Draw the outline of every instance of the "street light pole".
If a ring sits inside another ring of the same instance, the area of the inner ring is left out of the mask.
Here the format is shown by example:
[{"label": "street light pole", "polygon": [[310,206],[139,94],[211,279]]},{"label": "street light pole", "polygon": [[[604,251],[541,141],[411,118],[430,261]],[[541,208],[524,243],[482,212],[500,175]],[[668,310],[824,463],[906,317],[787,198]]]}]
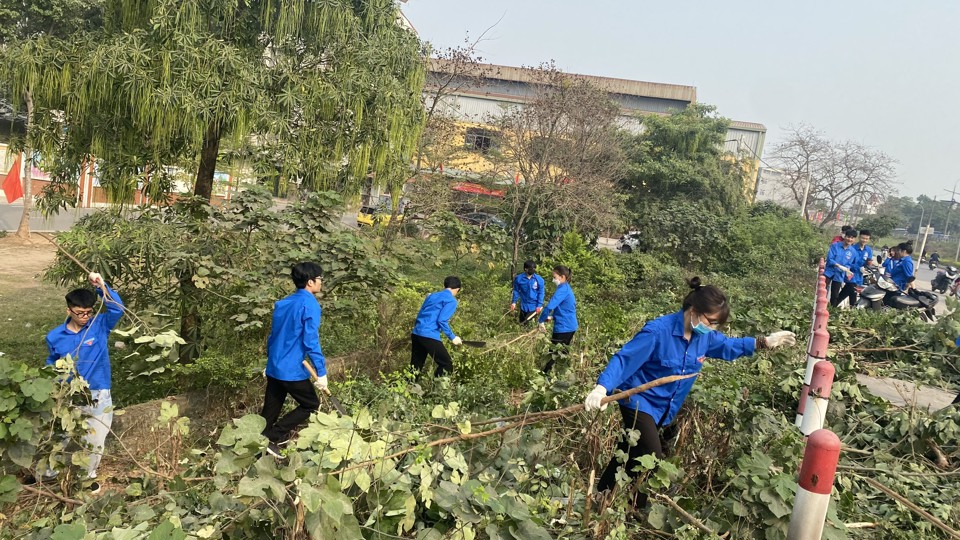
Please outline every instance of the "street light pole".
[{"label": "street light pole", "polygon": [[925,208],[921,206],[921,216],[920,220],[918,224],[918,231],[916,237],[916,239],[914,243],[918,245],[920,236],[920,231],[923,227],[923,220],[925,209]]}]

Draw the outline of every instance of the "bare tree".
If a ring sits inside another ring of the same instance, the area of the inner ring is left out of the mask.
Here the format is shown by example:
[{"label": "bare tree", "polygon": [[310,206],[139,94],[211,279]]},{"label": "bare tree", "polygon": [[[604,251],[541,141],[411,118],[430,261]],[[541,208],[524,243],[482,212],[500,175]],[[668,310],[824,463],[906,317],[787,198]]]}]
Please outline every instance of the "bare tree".
[{"label": "bare tree", "polygon": [[620,109],[604,91],[586,81],[565,75],[551,64],[535,68],[527,68],[536,94],[532,101],[524,105],[506,108],[497,116],[487,121],[499,130],[499,151],[491,155],[499,173],[517,179],[505,197],[505,213],[509,216],[512,241],[512,265],[514,269],[524,250],[555,239],[565,230],[576,230],[588,236],[615,227],[618,219],[618,199],[613,185],[624,165],[620,132],[617,126]]},{"label": "bare tree", "polygon": [[819,210],[824,212],[825,219],[821,223],[821,228],[836,220],[836,215],[856,201],[883,201],[892,189],[896,176],[896,160],[882,152],[852,141],[839,142],[831,141],[820,132],[804,124],[790,129],[785,139],[775,147],[771,159],[785,173],[783,183],[791,192],[797,203],[806,208],[804,218],[809,220],[812,211]]}]

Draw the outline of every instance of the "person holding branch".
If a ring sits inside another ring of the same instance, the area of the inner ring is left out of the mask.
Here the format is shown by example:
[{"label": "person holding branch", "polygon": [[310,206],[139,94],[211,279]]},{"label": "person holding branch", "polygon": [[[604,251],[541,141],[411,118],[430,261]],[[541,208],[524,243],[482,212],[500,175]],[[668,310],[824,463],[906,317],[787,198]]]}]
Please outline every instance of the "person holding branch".
[{"label": "person holding branch", "polygon": [[[328,384],[325,365],[325,358],[320,347],[319,336],[322,309],[315,296],[322,288],[322,269],[318,264],[311,262],[301,262],[291,268],[291,278],[296,288],[295,292],[275,303],[271,331],[267,344],[268,359],[265,373],[267,381],[263,408],[260,415],[267,421],[263,433],[269,440],[266,452],[277,457],[281,457],[279,445],[287,440],[291,432],[309,418],[310,414],[319,409],[320,403],[317,391],[325,391]],[[280,414],[287,396],[293,397],[298,406],[280,419]],[[305,357],[311,362],[318,377],[311,383],[311,374],[304,364]]]},{"label": "person holding branch", "polygon": [[[796,344],[795,335],[789,331],[777,331],[765,337],[729,338],[716,329],[727,322],[730,310],[726,295],[718,288],[711,285],[703,286],[699,278],[695,277],[687,281],[691,291],[685,298],[680,311],[651,320],[612,357],[585,400],[586,411],[605,410],[607,405],[600,402],[609,394],[634,388],[664,377],[699,373],[706,358],[717,358],[729,361],[752,354],[757,350]],[[650,453],[662,459],[664,455],[658,429],[671,423],[693,386],[696,376],[665,384],[631,396],[619,402],[624,432],[617,449],[629,455],[625,471],[632,479],[635,475],[636,460]],[[616,474],[620,464],[614,455],[599,480],[598,492],[608,491],[616,485]],[[636,509],[642,509],[647,503],[647,493],[637,493],[632,501]],[[638,430],[641,434],[636,444],[631,446],[626,430]]]}]

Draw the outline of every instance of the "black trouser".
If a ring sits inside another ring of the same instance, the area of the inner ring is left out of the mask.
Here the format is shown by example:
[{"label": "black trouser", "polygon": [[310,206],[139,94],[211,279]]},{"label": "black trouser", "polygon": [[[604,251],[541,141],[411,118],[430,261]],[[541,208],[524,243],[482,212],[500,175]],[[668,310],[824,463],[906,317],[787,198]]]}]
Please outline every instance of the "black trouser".
[{"label": "black trouser", "polygon": [[857,293],[855,284],[851,283],[843,283],[835,281],[831,281],[831,305],[834,307],[838,307],[848,296],[850,299],[851,305],[855,306],[857,302]]},{"label": "black trouser", "polygon": [[440,376],[453,371],[452,360],[447,350],[441,341],[413,334],[411,334],[411,365],[419,372],[423,369],[427,356],[432,357],[436,365],[434,376]]},{"label": "black trouser", "polygon": [[[277,443],[284,442],[289,436],[291,430],[295,429],[309,417],[311,413],[319,409],[320,403],[315,388],[309,379],[297,381],[282,381],[268,376],[264,403],[261,415],[266,421],[266,427],[262,433],[272,442]],[[298,403],[298,407],[288,413],[278,420],[281,411],[285,400],[288,394]]]},{"label": "black trouser", "polygon": [[534,319],[533,315],[536,311],[524,311],[519,309],[519,315],[518,320],[521,325],[527,325]]},{"label": "black trouser", "polygon": [[[661,459],[665,457],[656,421],[648,414],[620,405],[624,430],[634,429],[640,431],[640,438],[635,446],[630,446],[626,431],[622,436],[617,449],[629,455],[628,461],[624,465],[626,474],[631,478],[636,478],[637,473],[632,470],[639,464],[635,461],[644,455],[653,454]],[[614,454],[601,477],[597,489],[602,492],[610,489],[616,485],[616,473],[621,465]],[[641,509],[646,506],[648,495],[644,493],[637,493],[633,500],[634,508]]]},{"label": "black trouser", "polygon": [[[551,343],[554,345],[562,345],[565,347],[569,346],[576,331],[570,332],[553,332],[551,339]],[[551,353],[551,357],[541,371],[545,374],[549,373],[552,369],[555,363],[556,359],[553,355],[557,353]]]}]

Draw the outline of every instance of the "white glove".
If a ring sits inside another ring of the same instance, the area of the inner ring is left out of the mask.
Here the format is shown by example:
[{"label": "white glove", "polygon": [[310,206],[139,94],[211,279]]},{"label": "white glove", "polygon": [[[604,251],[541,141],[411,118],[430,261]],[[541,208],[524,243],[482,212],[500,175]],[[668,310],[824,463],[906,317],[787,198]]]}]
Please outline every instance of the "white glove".
[{"label": "white glove", "polygon": [[515,310],[516,308],[516,303],[512,303],[510,306],[510,310],[511,312]]},{"label": "white glove", "polygon": [[585,403],[585,407],[586,411],[593,411],[598,410],[602,411],[606,410],[608,404],[606,403],[601,404],[602,399],[606,397],[607,392],[606,388],[599,384],[586,396]]},{"label": "white glove", "polygon": [[790,331],[778,331],[766,336],[765,340],[767,345],[770,349],[782,346],[791,346],[796,344],[796,338],[794,333]]},{"label": "white glove", "polygon": [[328,388],[328,379],[326,375],[323,375],[314,380],[314,385],[318,391],[325,392]]},{"label": "white glove", "polygon": [[543,322],[539,323],[538,328],[540,332],[546,332],[546,327],[545,323],[541,323]]},{"label": "white glove", "polygon": [[91,284],[96,287],[102,287],[104,284],[103,279],[101,274],[94,272],[89,272],[88,279]]},{"label": "white glove", "polygon": [[460,336],[455,336],[452,342],[453,345],[458,346],[462,345],[463,341]]}]

